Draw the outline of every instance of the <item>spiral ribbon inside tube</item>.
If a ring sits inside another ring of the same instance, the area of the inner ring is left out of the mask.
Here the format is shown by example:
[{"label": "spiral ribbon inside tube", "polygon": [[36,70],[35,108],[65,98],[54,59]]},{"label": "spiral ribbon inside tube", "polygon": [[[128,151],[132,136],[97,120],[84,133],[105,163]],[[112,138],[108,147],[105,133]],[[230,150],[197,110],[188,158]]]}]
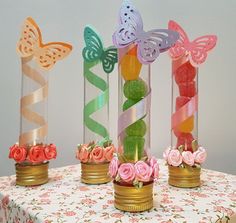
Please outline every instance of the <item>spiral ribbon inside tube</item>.
[{"label": "spiral ribbon inside tube", "polygon": [[26,132],[21,133],[19,137],[19,144],[22,145],[31,144],[35,144],[36,140],[44,138],[47,135],[48,125],[44,117],[38,113],[32,110],[33,105],[34,105],[47,99],[48,95],[48,82],[46,81],[41,73],[41,68],[40,70],[39,66],[33,68],[30,64],[30,62],[34,59],[33,56],[25,58],[22,58],[22,75],[26,76],[38,84],[41,87],[27,95],[23,96],[20,103],[21,109],[21,116],[29,122],[36,124],[38,127]]},{"label": "spiral ribbon inside tube", "polygon": [[108,104],[109,96],[109,88],[108,83],[98,76],[98,75],[91,71],[91,69],[99,64],[99,61],[93,62],[86,62],[85,60],[84,65],[84,76],[87,81],[102,92],[98,96],[87,103],[84,108],[84,123],[87,128],[93,132],[104,138],[109,138],[109,134],[107,129],[100,123],[92,118],[91,119],[91,115],[95,113],[101,109],[106,105]]}]

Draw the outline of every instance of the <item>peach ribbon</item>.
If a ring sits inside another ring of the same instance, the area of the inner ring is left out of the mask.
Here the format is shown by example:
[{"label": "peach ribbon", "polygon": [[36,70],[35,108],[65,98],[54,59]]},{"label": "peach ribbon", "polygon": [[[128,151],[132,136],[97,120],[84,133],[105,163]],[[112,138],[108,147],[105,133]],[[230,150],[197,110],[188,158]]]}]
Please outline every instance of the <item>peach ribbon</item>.
[{"label": "peach ribbon", "polygon": [[22,75],[24,75],[31,79],[40,85],[40,86],[41,87],[34,91],[29,94],[22,97],[20,105],[21,109],[21,116],[25,118],[26,120],[39,126],[39,127],[23,133],[19,136],[19,144],[21,145],[25,145],[31,143],[35,143],[37,139],[45,137],[47,134],[48,125],[46,121],[43,116],[31,110],[29,107],[46,99],[48,95],[48,83],[44,78],[40,72],[40,68],[35,68],[33,69],[29,64],[29,62],[33,59],[32,55],[31,57],[22,58]]}]

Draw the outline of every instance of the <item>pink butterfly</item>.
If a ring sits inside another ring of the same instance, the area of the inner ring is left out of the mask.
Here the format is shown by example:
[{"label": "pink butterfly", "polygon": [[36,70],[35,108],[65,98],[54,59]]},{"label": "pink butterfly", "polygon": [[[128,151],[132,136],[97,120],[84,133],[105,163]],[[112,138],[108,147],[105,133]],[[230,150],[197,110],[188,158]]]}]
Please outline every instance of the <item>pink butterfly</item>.
[{"label": "pink butterfly", "polygon": [[185,55],[189,58],[192,64],[197,65],[201,64],[206,61],[208,51],[209,51],[215,47],[217,39],[217,36],[213,35],[207,35],[196,38],[194,41],[190,42],[189,38],[185,32],[181,27],[181,26],[174,21],[169,21],[168,28],[179,33],[180,37],[175,44],[169,51],[170,54],[172,58],[176,59]]}]

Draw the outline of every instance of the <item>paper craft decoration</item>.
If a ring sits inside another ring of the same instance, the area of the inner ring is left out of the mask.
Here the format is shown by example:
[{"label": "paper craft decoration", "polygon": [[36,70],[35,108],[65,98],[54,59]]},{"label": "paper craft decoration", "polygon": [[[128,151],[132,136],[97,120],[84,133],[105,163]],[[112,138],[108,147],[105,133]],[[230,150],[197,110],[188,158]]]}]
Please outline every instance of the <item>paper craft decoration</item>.
[{"label": "paper craft decoration", "polygon": [[119,15],[119,23],[118,28],[113,35],[113,42],[118,49],[119,61],[119,108],[118,131],[118,142],[119,144],[117,157],[114,157],[110,165],[110,176],[114,179],[115,201],[115,207],[121,210],[133,212],[145,211],[153,207],[153,195],[152,195],[153,181],[158,177],[158,165],[156,159],[150,155],[150,117],[151,95],[150,67],[152,62],[157,58],[159,54],[168,50],[175,42],[178,38],[178,33],[167,29],[156,29],[146,32],[143,29],[143,23],[140,14],[130,1],[123,1]]},{"label": "paper craft decoration", "polygon": [[94,29],[89,26],[85,26],[84,33],[85,47],[82,53],[84,60],[84,76],[85,80],[84,91],[84,144],[78,145],[77,158],[81,161],[82,169],[81,178],[82,182],[90,184],[97,184],[106,183],[111,180],[107,173],[108,173],[108,167],[113,155],[115,149],[111,142],[108,129],[109,125],[109,78],[108,74],[112,72],[117,61],[117,49],[113,46],[106,48],[105,49],[100,37]]},{"label": "paper craft decoration", "polygon": [[215,47],[217,39],[216,35],[208,35],[197,38],[193,41],[189,40],[187,35],[181,26],[173,21],[169,21],[169,29],[178,32],[181,38],[176,43],[169,51],[172,61],[172,115],[171,119],[172,139],[172,147],[168,148],[164,153],[164,157],[169,165],[169,183],[174,186],[183,187],[195,187],[200,186],[200,165],[206,160],[206,151],[203,147],[198,145],[198,66],[205,62],[209,51]]},{"label": "paper craft decoration", "polygon": [[38,185],[48,182],[47,168],[48,170],[48,161],[56,158],[57,153],[55,144],[47,144],[47,135],[48,131],[47,112],[48,105],[47,101],[48,97],[48,71],[53,68],[56,62],[65,58],[72,51],[72,46],[68,44],[60,42],[55,42],[44,44],[42,41],[41,31],[35,21],[29,16],[24,22],[22,29],[20,38],[17,44],[17,52],[21,58],[22,66],[22,95],[20,103],[20,130],[19,143],[11,147],[9,157],[13,159],[17,162],[16,167],[16,184],[25,186]]}]

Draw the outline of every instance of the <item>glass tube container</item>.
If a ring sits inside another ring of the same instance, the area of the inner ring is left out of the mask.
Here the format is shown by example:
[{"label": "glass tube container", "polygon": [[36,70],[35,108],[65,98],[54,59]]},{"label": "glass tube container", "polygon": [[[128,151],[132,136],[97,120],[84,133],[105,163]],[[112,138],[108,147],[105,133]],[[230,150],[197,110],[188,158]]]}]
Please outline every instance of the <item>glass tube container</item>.
[{"label": "glass tube container", "polygon": [[198,69],[191,64],[189,60],[179,63],[179,61],[172,60],[172,118],[171,125],[172,123],[171,143],[172,147],[177,147],[182,146],[183,150],[194,152],[193,143],[198,140]]},{"label": "glass tube container", "polygon": [[124,158],[127,161],[135,162],[139,160],[143,157],[149,155],[150,143],[150,65],[145,65],[140,63],[137,56],[137,46],[133,44],[133,45],[118,50],[119,58],[119,62],[118,66],[119,72],[119,90],[118,94],[119,102],[118,138],[118,144],[119,148],[118,151]]},{"label": "glass tube container", "polygon": [[33,57],[22,58],[22,86],[21,95],[20,128],[19,145],[28,147],[33,146],[39,144],[47,144],[47,132],[48,128],[47,124],[48,114],[48,72],[39,67],[35,57],[31,56]]}]

